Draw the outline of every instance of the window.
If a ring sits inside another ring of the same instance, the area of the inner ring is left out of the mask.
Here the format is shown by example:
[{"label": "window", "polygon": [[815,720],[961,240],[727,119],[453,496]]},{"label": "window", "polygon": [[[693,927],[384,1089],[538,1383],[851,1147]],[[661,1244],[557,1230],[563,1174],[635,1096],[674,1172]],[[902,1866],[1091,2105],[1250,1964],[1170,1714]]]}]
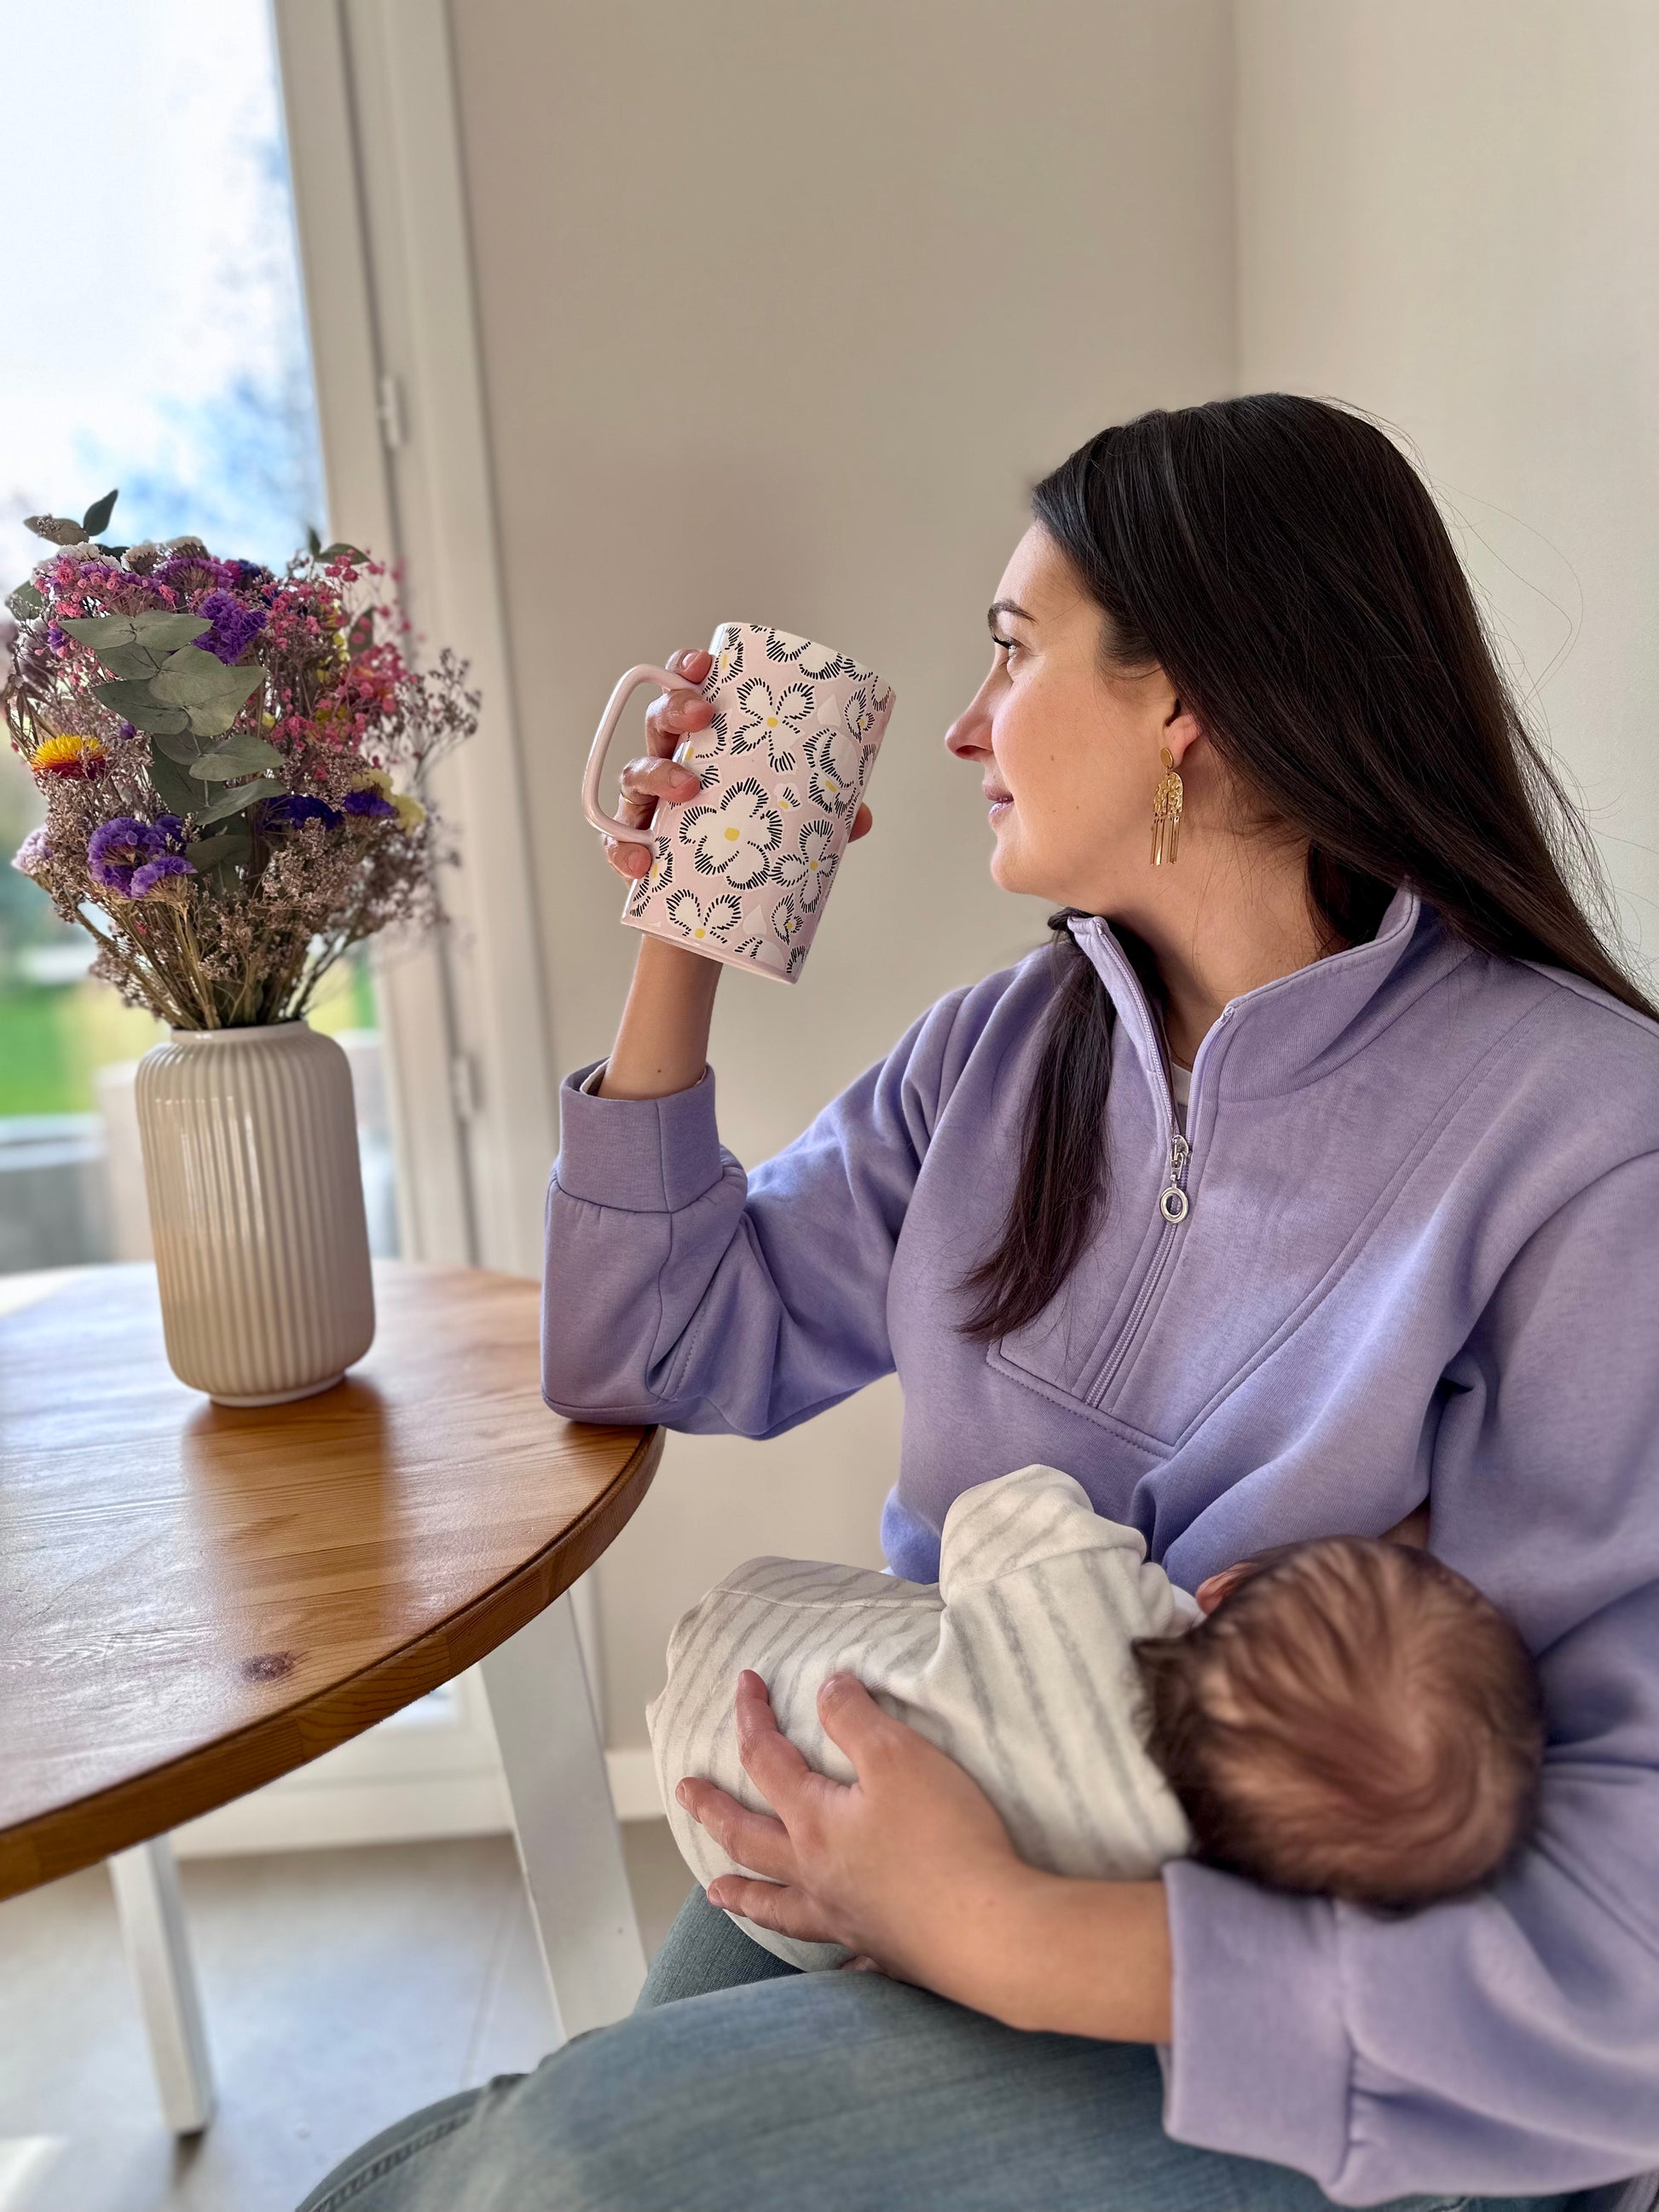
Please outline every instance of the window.
[{"label": "window", "polygon": [[[7,26],[11,113],[0,147],[6,204],[42,221],[0,362],[0,598],[24,577],[46,548],[22,523],[38,512],[78,514],[112,487],[121,497],[107,536],[118,544],[196,532],[215,550],[282,565],[311,526],[327,533],[314,397],[306,341],[276,66],[266,0],[174,0],[165,9],[100,9],[80,23],[73,71],[61,67],[62,21],[50,9],[21,12]],[[163,1030],[86,975],[92,941],[58,921],[42,893],[4,863],[40,816],[35,787],[18,757],[0,749],[0,1272],[148,1255],[148,1226],[131,1098],[132,1069]],[[313,1025],[341,1036],[356,1083],[371,1244],[381,1255],[398,1249],[392,1163],[372,972],[362,948],[331,979]],[[0,612],[0,656],[11,630]]]}]

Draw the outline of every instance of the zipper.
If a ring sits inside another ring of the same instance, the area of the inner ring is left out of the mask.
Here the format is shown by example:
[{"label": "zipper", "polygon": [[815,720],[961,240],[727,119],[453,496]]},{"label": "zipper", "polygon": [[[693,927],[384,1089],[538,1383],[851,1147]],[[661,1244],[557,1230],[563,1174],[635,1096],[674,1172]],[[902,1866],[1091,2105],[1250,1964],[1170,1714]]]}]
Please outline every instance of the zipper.
[{"label": "zipper", "polygon": [[[1156,1205],[1164,1228],[1139,1293],[1117,1341],[1104,1363],[1085,1386],[1085,1401],[1097,1408],[1103,1406],[1109,1393],[1142,1339],[1145,1323],[1169,1270],[1180,1224],[1190,1215],[1192,1203],[1185,1187],[1193,1148],[1176,1116],[1166,1050],[1164,1062],[1170,1127],[1166,1176]],[[1201,1042],[1194,1064],[1188,1103],[1188,1127],[1195,1127],[1200,1066],[1211,1038],[1229,1017],[1233,1008],[1231,1001],[1221,1012],[1215,1024]]]},{"label": "zipper", "polygon": [[1166,1223],[1174,1225],[1184,1220],[1190,1210],[1190,1202],[1183,1186],[1187,1164],[1190,1158],[1190,1146],[1176,1123],[1172,1127],[1170,1143],[1168,1178],[1158,1200],[1159,1214]]}]

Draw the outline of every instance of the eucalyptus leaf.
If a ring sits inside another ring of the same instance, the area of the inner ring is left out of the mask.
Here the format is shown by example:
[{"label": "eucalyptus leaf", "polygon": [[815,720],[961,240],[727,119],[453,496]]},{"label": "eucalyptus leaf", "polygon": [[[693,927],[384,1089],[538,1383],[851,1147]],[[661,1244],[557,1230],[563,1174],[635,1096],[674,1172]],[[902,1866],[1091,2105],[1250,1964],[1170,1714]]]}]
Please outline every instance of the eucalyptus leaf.
[{"label": "eucalyptus leaf", "polygon": [[191,772],[204,780],[218,781],[281,765],[283,756],[276,747],[262,737],[252,732],[240,733],[228,743],[198,756]]},{"label": "eucalyptus leaf", "polygon": [[185,855],[198,870],[203,872],[247,858],[252,853],[252,836],[245,825],[237,823],[230,829],[207,837],[192,840],[185,847]]},{"label": "eucalyptus leaf", "polygon": [[105,647],[142,644],[166,654],[185,646],[212,627],[210,619],[198,615],[157,610],[131,615],[74,617],[65,619],[59,627],[101,653]]},{"label": "eucalyptus leaf", "polygon": [[83,525],[64,518],[43,515],[25,518],[24,526],[36,535],[59,545],[72,545],[85,543],[90,535]]},{"label": "eucalyptus leaf", "polygon": [[167,650],[146,645],[118,644],[100,647],[97,656],[102,665],[117,678],[143,680],[147,684],[158,673],[167,658]]},{"label": "eucalyptus leaf", "polygon": [[261,777],[247,784],[230,786],[209,807],[197,812],[196,819],[201,826],[230,817],[262,799],[274,794],[279,787],[273,777]]},{"label": "eucalyptus leaf", "polygon": [[164,810],[181,816],[196,811],[201,805],[205,787],[191,779],[185,769],[162,753],[158,741],[152,744],[149,769],[149,781]]},{"label": "eucalyptus leaf", "polygon": [[190,727],[189,716],[182,709],[164,705],[155,700],[150,682],[141,678],[126,678],[93,686],[93,696],[115,713],[149,734],[179,734]]},{"label": "eucalyptus leaf", "polygon": [[26,581],[18,586],[9,594],[5,602],[8,611],[20,622],[36,618],[46,611],[48,602],[33,585]]},{"label": "eucalyptus leaf", "polygon": [[368,556],[361,549],[344,542],[337,542],[319,550],[313,548],[319,558],[325,561],[345,559],[359,563],[366,562]]},{"label": "eucalyptus leaf", "polygon": [[118,497],[118,490],[112,490],[88,507],[82,518],[83,534],[89,538],[97,538],[107,526]]},{"label": "eucalyptus leaf", "polygon": [[160,750],[167,759],[189,769],[200,757],[203,750],[202,743],[189,731],[182,732],[158,732],[153,734],[153,750]]},{"label": "eucalyptus leaf", "polygon": [[313,556],[319,556],[322,550],[320,538],[313,525],[307,526],[307,549]]},{"label": "eucalyptus leaf", "polygon": [[214,654],[188,644],[172,654],[152,685],[155,698],[169,705],[228,711],[233,718],[256,688],[263,684],[265,671],[258,664],[246,667],[227,666]]}]

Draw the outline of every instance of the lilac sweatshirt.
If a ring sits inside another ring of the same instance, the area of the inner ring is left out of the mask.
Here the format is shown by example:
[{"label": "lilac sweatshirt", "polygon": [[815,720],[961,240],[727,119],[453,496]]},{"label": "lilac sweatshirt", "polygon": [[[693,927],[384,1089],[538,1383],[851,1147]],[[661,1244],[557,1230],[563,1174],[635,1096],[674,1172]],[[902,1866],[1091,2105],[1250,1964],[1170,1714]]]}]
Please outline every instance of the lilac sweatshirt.
[{"label": "lilac sweatshirt", "polygon": [[1192,1070],[1184,1221],[1160,1218],[1175,1125],[1158,1024],[1119,939],[1097,918],[1071,924],[1119,1014],[1106,1127],[1112,1197],[1094,1241],[1048,1311],[987,1349],[958,1335],[957,1279],[989,1245],[1006,1208],[1050,982],[1043,953],[944,998],[785,1151],[749,1175],[718,1143],[712,1078],[653,1102],[583,1096],[568,1076],[547,1222],[543,1387],[567,1415],[771,1437],[896,1368],[905,1395],[902,1466],[882,1523],[889,1563],[907,1578],[935,1578],[943,1516],[963,1488],[1039,1461],[1073,1473],[1102,1512],[1133,1523],[1184,1588],[1263,1546],[1334,1532],[1381,1534],[1428,1495],[1433,1549],[1512,1614],[1542,1666],[1552,1733],[1540,1831],[1518,1865],[1487,1893],[1400,1919],[1267,1890],[1186,1861],[1165,1869],[1176,1966],[1164,2122],[1177,2140],[1301,2168],[1343,2204],[1419,2191],[1541,2194],[1646,2172],[1659,2154],[1659,1028],[1572,975],[1468,951],[1412,892],[1400,891],[1373,939],[1233,999],[1204,1039]]}]

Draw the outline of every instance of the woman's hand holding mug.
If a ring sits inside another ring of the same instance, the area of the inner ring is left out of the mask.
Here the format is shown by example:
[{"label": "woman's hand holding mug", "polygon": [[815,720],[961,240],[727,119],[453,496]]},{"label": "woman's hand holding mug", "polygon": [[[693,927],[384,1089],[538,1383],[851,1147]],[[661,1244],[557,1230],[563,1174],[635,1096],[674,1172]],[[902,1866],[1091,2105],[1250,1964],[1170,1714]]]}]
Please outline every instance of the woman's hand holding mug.
[{"label": "woman's hand holding mug", "polygon": [[[707,728],[714,714],[711,702],[696,689],[661,692],[645,716],[647,754],[626,763],[620,774],[620,817],[635,827],[648,828],[660,797],[684,803],[696,794],[700,781],[690,769],[676,764],[672,757],[685,737]],[[649,872],[652,848],[607,835],[602,840],[606,860],[616,871],[634,882]],[[668,672],[684,675],[689,686],[702,685],[713,665],[713,656],[704,648],[672,653],[663,665]],[[870,808],[860,800],[849,831],[849,842],[866,836],[873,824]]]},{"label": "woman's hand holding mug", "polygon": [[[660,797],[684,803],[699,790],[699,778],[692,769],[675,763],[671,757],[686,736],[707,728],[714,713],[710,702],[696,689],[662,691],[646,714],[647,754],[625,763],[620,775],[620,818],[635,828],[648,828]],[[602,842],[609,865],[632,882],[647,874],[652,864],[652,848],[605,834]],[[667,672],[684,675],[689,687],[702,684],[713,665],[713,656],[704,649],[675,652],[664,665]]]},{"label": "woman's hand holding mug", "polygon": [[[770,980],[794,983],[808,955],[846,845],[871,825],[863,799],[893,708],[892,690],[869,669],[840,652],[762,623],[720,623],[707,652],[678,652],[665,666],[636,664],[615,685],[589,753],[581,799],[586,814],[605,837],[608,860],[631,884],[622,918],[626,925],[709,961],[745,968]],[[663,687],[647,718],[648,752],[622,772],[622,812],[608,813],[599,798],[608,750],[632,691],[649,683]]]}]

